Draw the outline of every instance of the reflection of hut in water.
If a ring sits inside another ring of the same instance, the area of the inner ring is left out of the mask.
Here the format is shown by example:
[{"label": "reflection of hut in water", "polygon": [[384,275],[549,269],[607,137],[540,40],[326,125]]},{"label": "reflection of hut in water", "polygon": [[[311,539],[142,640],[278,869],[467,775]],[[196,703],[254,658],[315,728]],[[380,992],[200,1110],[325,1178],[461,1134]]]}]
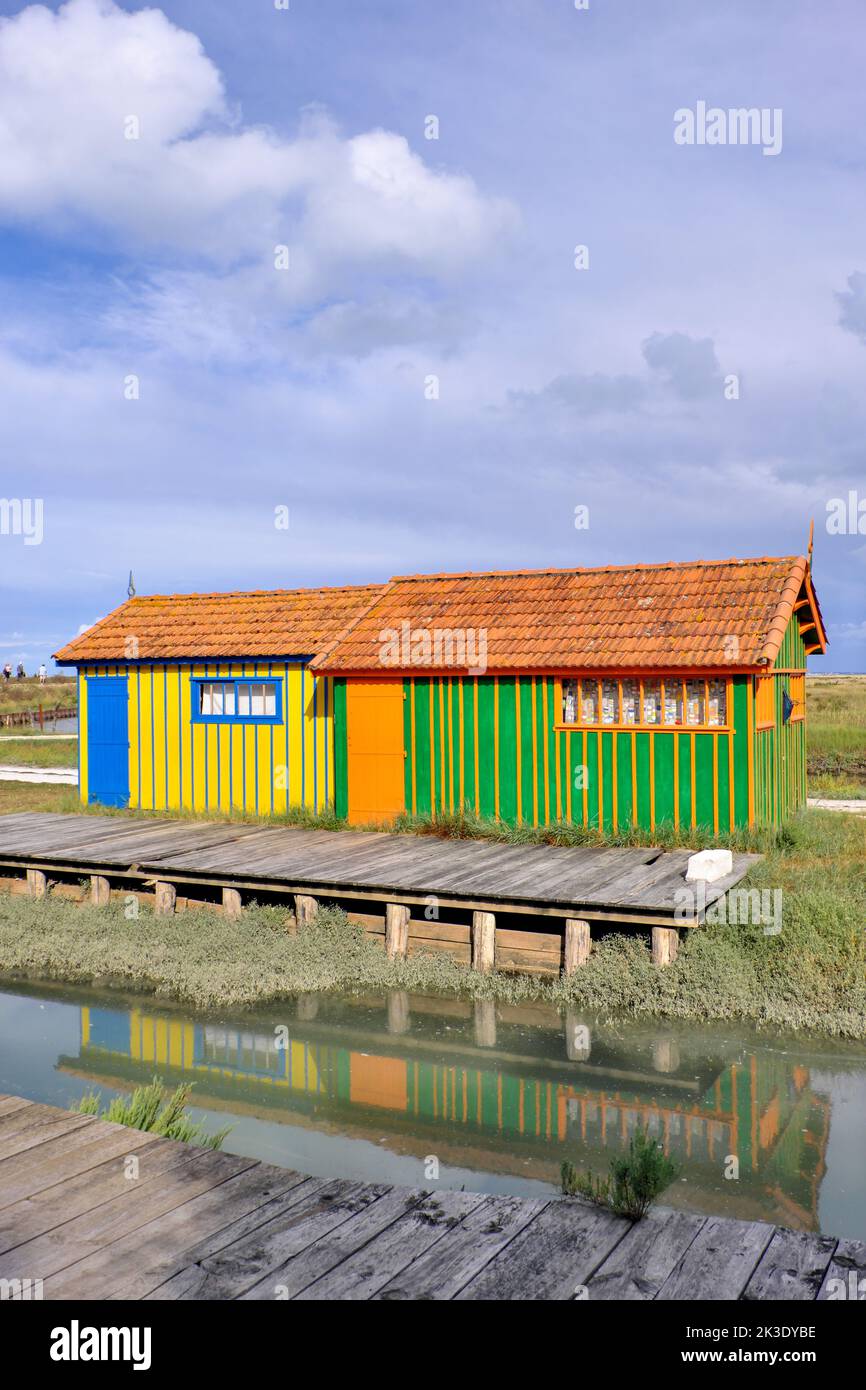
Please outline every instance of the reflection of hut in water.
[{"label": "reflection of hut in water", "polygon": [[[61,1061],[65,1068],[122,1088],[161,1074],[166,1080],[195,1079],[197,1104],[359,1138],[386,1137],[392,1150],[421,1156],[434,1151],[443,1163],[557,1183],[562,1159],[604,1172],[612,1154],[623,1149],[638,1127],[645,1127],[682,1166],[689,1183],[665,1198],[736,1215],[780,1219],[799,1229],[817,1227],[817,1204],[829,1124],[829,1103],[810,1089],[808,1072],[774,1051],[700,1070],[693,1058],[678,1071],[667,1054],[648,1048],[652,1062],[642,1069],[632,1040],[598,1042],[586,1064],[551,1055],[537,1052],[539,1030],[516,1029],[494,1049],[474,1047],[467,1038],[429,1028],[427,1037],[388,1034],[375,1014],[341,1021],[297,1018],[286,1035],[273,1028],[191,1023],[134,1009],[126,1012],[84,1007],[81,1011],[81,1054]],[[722,1174],[730,1154],[739,1157],[739,1180],[727,1182]]]}]

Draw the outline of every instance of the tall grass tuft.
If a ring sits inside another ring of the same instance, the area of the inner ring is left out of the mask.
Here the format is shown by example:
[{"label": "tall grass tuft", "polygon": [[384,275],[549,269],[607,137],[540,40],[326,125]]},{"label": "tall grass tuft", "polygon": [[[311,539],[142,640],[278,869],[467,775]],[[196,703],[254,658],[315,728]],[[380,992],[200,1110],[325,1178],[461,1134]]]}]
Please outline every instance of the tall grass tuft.
[{"label": "tall grass tuft", "polygon": [[[201,1122],[193,1122],[186,1110],[191,1094],[191,1086],[182,1084],[168,1097],[162,1082],[155,1076],[150,1084],[136,1088],[130,1097],[115,1097],[100,1115],[104,1120],[164,1137],[215,1150],[220,1149],[232,1126],[208,1135]],[[101,1093],[89,1092],[72,1108],[75,1112],[95,1116],[100,1114]]]},{"label": "tall grass tuft", "polygon": [[572,1163],[565,1161],[561,1166],[561,1182],[563,1193],[568,1196],[579,1195],[620,1215],[636,1220],[642,1219],[658,1197],[673,1180],[678,1172],[677,1165],[665,1156],[659,1144],[644,1129],[637,1129],[630,1142],[628,1152],[612,1158],[608,1178],[596,1178],[591,1171],[585,1174],[579,1172]]}]

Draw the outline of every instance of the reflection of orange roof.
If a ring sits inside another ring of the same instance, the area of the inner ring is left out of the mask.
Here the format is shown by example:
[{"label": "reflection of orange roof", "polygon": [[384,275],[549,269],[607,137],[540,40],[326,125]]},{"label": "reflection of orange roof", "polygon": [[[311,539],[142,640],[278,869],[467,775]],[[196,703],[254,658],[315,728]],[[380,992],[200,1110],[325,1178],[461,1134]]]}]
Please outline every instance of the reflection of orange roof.
[{"label": "reflection of orange roof", "polygon": [[70,642],[56,654],[58,661],[72,663],[107,661],[275,657],[315,655],[331,644],[345,627],[381,592],[381,584],[329,588],[134,597]]},{"label": "reflection of orange roof", "polygon": [[474,660],[433,659],[416,639],[439,634],[440,650],[459,650],[461,634],[467,646],[483,631],[486,643],[486,671],[728,669],[765,668],[777,655],[795,605],[805,598],[823,646],[821,619],[807,583],[808,563],[804,556],[598,568],[403,576],[393,579],[313,666],[331,672],[381,672],[383,667],[445,669],[449,665],[478,666]]}]

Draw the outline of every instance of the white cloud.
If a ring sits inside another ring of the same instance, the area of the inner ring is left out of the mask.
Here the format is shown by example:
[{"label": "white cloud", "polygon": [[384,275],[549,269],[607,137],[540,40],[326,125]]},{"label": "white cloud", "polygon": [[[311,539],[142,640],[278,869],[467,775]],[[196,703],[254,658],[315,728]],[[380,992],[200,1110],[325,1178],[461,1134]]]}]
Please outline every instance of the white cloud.
[{"label": "white cloud", "polygon": [[[169,249],[207,258],[226,268],[244,257],[265,261],[277,243],[295,244],[311,278],[310,262],[321,275],[329,265],[398,258],[425,272],[448,271],[483,252],[514,219],[508,205],[482,195],[468,176],[431,169],[400,135],[378,129],[345,139],[322,117],[306,120],[293,140],[243,123],[227,106],[221,75],[195,36],[178,28],[157,8],[128,13],[108,0],[70,0],[55,13],[36,5],[0,22],[0,215],[62,228],[71,223],[111,237],[118,249]],[[138,120],[139,139],[125,138],[129,117]]]}]

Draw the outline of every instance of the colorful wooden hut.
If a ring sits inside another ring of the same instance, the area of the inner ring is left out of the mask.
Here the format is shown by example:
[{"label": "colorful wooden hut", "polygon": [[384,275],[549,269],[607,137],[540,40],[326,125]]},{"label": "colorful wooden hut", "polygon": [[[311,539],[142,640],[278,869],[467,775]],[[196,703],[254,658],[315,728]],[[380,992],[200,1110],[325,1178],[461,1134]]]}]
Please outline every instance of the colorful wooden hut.
[{"label": "colorful wooden hut", "polygon": [[311,590],[134,598],[63,648],[56,660],[79,668],[81,800],[151,809],[231,809],[276,815],[292,806],[334,809],[353,823],[382,822],[400,813],[441,815],[466,810],[513,824],[544,825],[564,821],[611,830],[669,824],[723,833],[735,827],[780,822],[806,799],[805,672],[807,655],[825,650],[826,640],[807,557],[789,557],[715,562],[398,577],[386,584]]},{"label": "colorful wooden hut", "polygon": [[699,826],[715,833],[758,823],[778,823],[804,802],[806,793],[805,672],[807,655],[825,650],[826,640],[807,557],[785,557],[603,568],[409,576],[392,579],[335,644],[311,663],[311,669],[334,678],[336,810],[354,823],[384,820],[402,811],[436,816],[468,809],[482,816],[535,826],[564,821],[615,831],[626,827]]},{"label": "colorful wooden hut", "polygon": [[57,664],[77,666],[79,706],[79,784],[81,801],[148,809],[227,810],[233,807],[264,815],[285,812],[291,805],[323,810],[334,801],[332,679],[309,670],[309,663],[380,592],[381,584],[349,587],[263,592],[134,597],[57,652]]}]

